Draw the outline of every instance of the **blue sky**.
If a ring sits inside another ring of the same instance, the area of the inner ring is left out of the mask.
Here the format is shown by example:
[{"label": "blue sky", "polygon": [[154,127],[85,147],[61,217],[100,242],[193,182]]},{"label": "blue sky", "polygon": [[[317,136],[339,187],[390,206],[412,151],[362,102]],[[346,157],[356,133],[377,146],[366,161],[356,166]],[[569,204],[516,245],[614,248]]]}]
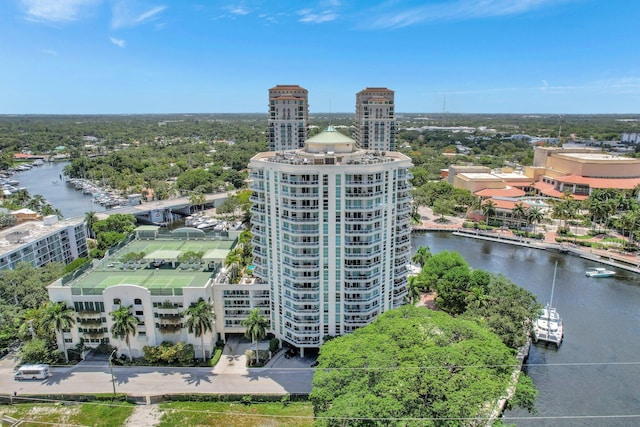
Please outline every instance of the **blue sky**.
[{"label": "blue sky", "polygon": [[0,9],[0,114],[193,113],[267,112],[268,88],[278,84],[299,84],[309,90],[310,112],[354,112],[355,93],[369,86],[384,86],[395,91],[397,112],[498,113],[640,113],[640,1],[631,0],[263,0],[1,0]]}]

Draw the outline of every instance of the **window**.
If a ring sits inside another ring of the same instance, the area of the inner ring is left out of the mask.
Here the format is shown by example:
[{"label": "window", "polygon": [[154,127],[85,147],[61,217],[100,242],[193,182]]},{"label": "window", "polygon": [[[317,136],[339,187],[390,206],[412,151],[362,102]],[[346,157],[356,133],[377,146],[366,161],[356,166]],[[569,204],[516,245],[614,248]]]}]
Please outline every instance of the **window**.
[{"label": "window", "polygon": [[118,298],[114,298],[113,303],[115,305],[119,305],[121,304],[121,300]]},{"label": "window", "polygon": [[142,303],[141,299],[137,298],[135,299],[134,300],[134,304],[139,305],[143,304]]},{"label": "window", "polygon": [[143,314],[143,311],[139,310],[135,312],[135,315],[140,316],[144,315]]}]

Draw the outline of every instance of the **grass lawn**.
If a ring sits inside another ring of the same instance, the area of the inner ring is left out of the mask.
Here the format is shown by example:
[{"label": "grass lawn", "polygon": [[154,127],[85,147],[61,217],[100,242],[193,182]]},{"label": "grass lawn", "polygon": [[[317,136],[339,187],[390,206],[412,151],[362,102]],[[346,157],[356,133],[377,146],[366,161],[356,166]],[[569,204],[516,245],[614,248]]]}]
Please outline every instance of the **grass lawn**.
[{"label": "grass lawn", "polygon": [[136,406],[125,402],[117,402],[112,406],[106,402],[99,402],[91,403],[85,402],[83,403],[70,403],[66,405],[59,403],[35,404],[29,403],[0,406],[0,415],[7,415],[17,419],[25,420],[19,426],[65,425],[76,425],[110,427],[119,427],[124,425],[124,421],[130,416]]},{"label": "grass lawn", "polygon": [[172,402],[159,404],[160,411],[163,413],[160,424],[161,427],[185,426],[201,426],[218,425],[228,427],[281,426],[313,426],[313,408],[311,402],[290,402],[285,406],[280,402],[254,403],[248,405],[238,402]]}]

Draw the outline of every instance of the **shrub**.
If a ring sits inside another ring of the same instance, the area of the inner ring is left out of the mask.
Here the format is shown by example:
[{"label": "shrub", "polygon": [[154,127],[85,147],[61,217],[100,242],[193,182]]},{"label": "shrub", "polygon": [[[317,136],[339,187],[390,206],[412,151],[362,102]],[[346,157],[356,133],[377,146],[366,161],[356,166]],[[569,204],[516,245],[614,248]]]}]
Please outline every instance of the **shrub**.
[{"label": "shrub", "polygon": [[145,362],[152,365],[176,365],[185,366],[192,365],[195,357],[195,353],[192,345],[179,342],[175,345],[168,341],[163,341],[160,346],[144,346],[143,349]]},{"label": "shrub", "polygon": [[[58,354],[57,350],[51,349],[47,344],[46,340],[40,339],[33,339],[33,340],[26,342],[22,347],[20,351],[20,360],[22,364],[48,363],[53,364],[58,362],[62,353]],[[62,359],[64,361],[63,356]]]},{"label": "shrub", "polygon": [[279,349],[279,339],[277,338],[272,338],[269,342],[269,351],[271,351],[273,353],[277,352]]},{"label": "shrub", "polygon": [[210,366],[215,366],[218,362],[221,356],[223,351],[223,347],[218,346],[215,348],[210,361]]}]

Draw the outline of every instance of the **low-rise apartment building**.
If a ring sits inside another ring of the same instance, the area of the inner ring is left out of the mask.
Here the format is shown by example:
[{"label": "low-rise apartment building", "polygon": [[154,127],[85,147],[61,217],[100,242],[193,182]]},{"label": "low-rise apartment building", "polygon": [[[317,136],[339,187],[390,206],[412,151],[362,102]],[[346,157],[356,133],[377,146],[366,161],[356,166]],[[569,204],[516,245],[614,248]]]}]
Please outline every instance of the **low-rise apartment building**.
[{"label": "low-rise apartment building", "polygon": [[86,228],[82,218],[59,220],[56,216],[52,215],[39,219],[25,220],[17,225],[0,231],[0,270],[6,270],[15,269],[19,262],[28,262],[39,268],[51,262],[59,262],[67,264],[80,257],[86,257],[88,253],[86,237]]}]

